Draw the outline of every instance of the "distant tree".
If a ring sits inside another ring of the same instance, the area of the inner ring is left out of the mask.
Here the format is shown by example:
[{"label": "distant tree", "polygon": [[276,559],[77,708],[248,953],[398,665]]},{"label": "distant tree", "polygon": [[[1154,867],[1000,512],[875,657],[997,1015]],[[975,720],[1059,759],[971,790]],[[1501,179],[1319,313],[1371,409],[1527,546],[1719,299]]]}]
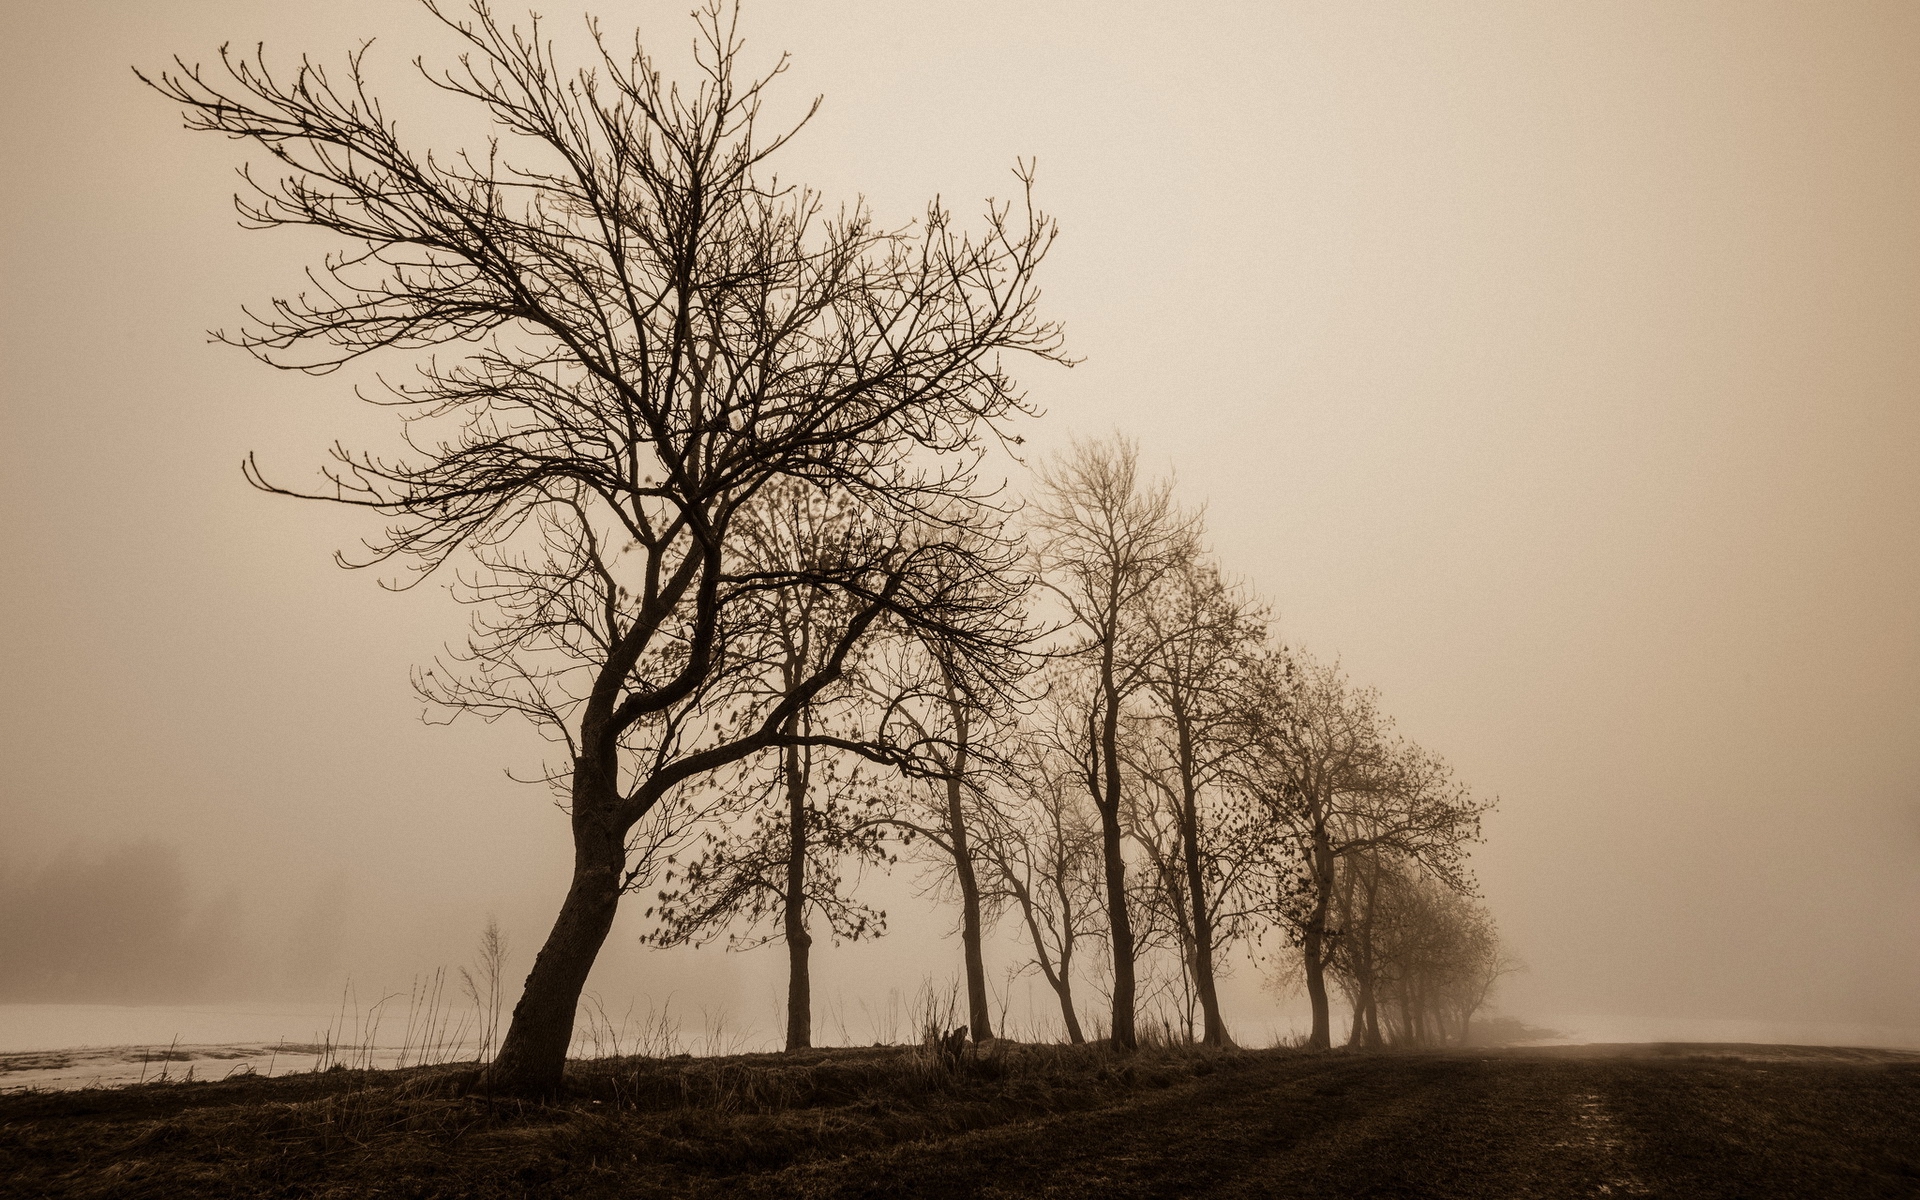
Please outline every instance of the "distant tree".
[{"label": "distant tree", "polygon": [[240,908],[232,897],[196,904],[187,863],[177,846],[145,839],[85,847],[73,844],[34,871],[21,870],[0,857],[0,1003],[41,1002],[147,1003],[205,999],[256,984],[263,968],[241,937]]},{"label": "distant tree", "polygon": [[1387,852],[1412,861],[1451,888],[1470,891],[1465,848],[1479,837],[1481,816],[1491,805],[1472,796],[1438,757],[1393,737],[1391,720],[1380,709],[1375,691],[1353,687],[1337,666],[1294,654],[1271,656],[1263,672],[1262,735],[1246,784],[1267,808],[1276,828],[1287,829],[1303,854],[1298,875],[1274,890],[1273,912],[1290,928],[1300,946],[1312,1017],[1309,1047],[1325,1050],[1332,1042],[1326,974],[1333,950],[1330,920],[1342,859],[1361,852]]},{"label": "distant tree", "polygon": [[[786,1046],[790,1051],[812,1046],[810,915],[822,919],[835,939],[853,941],[884,933],[885,913],[857,901],[851,893],[862,868],[889,863],[883,797],[859,772],[839,769],[841,754],[815,740],[818,734],[858,724],[859,690],[843,685],[822,692],[788,717],[782,746],[742,760],[697,854],[687,862],[670,864],[648,915],[658,920],[648,939],[659,945],[701,944],[727,931],[733,948],[753,948],[780,939],[789,958]],[[765,571],[798,568],[830,575],[831,559],[857,549],[862,537],[858,511],[804,484],[789,481],[769,486],[741,516],[739,539],[747,566]],[[859,608],[838,591],[771,589],[743,603],[734,617],[762,632],[769,666],[764,703],[788,694],[823,668],[820,659],[840,645]],[[737,649],[752,643],[742,636],[733,640]]]},{"label": "distant tree", "polygon": [[1471,1040],[1473,1019],[1487,1003],[1494,989],[1502,978],[1525,969],[1525,963],[1510,951],[1500,937],[1496,923],[1489,909],[1451,892],[1449,897],[1458,914],[1451,964],[1440,992],[1440,1000],[1446,1019],[1452,1022],[1456,1039],[1463,1044]]},{"label": "distant tree", "polygon": [[[247,476],[263,489],[371,508],[390,522],[363,562],[404,561],[426,574],[462,552],[476,564],[460,590],[477,612],[466,651],[424,678],[426,691],[456,711],[527,716],[566,750],[549,775],[568,805],[575,852],[571,883],[511,1018],[495,1068],[500,1087],[547,1093],[560,1085],[579,995],[625,889],[644,879],[646,854],[694,826],[686,798],[723,769],[774,748],[828,744],[909,770],[914,758],[873,730],[829,738],[795,723],[871,636],[911,636],[940,647],[962,693],[990,694],[1018,673],[1007,661],[1025,634],[1002,619],[1019,587],[975,483],[979,460],[1028,408],[1003,365],[1011,353],[1059,358],[1060,330],[1037,316],[1034,278],[1055,228],[1028,203],[991,205],[978,235],[962,234],[938,204],[906,229],[880,228],[861,205],[830,212],[815,193],[774,183],[765,166],[797,127],[766,137],[760,107],[775,74],[742,80],[732,14],[715,3],[698,11],[697,82],[686,90],[666,81],[640,46],[624,62],[604,41],[593,65],[569,72],[540,31],[503,26],[483,0],[459,18],[423,0],[465,49],[456,68],[426,77],[494,131],[482,148],[428,152],[404,138],[366,78],[364,47],[336,74],[304,59],[287,71],[222,51],[220,74],[185,65],[142,79],[185,108],[188,127],[252,143],[279,177],[248,176],[240,211],[252,226],[315,228],[337,239],[305,292],[275,301],[229,340],[276,367],[322,373],[380,350],[410,354],[416,373],[377,399],[409,417],[408,449],[394,459],[340,449],[316,493],[271,484],[249,458]],[[873,536],[825,569],[746,567],[737,544],[740,515],[769,484],[801,479],[865,510]],[[850,607],[841,636],[788,685],[770,690],[760,631],[735,613],[776,591],[836,594]]]},{"label": "distant tree", "polygon": [[1363,1000],[1368,1032],[1366,1044],[1428,1045],[1467,1041],[1472,1019],[1499,978],[1513,969],[1512,960],[1503,952],[1490,915],[1468,897],[1411,862],[1373,854],[1368,920],[1369,961],[1373,974]]},{"label": "distant tree", "polygon": [[961,944],[970,1036],[978,1043],[994,1037],[984,961],[984,935],[994,891],[982,887],[980,839],[994,819],[988,781],[996,772],[1000,751],[990,742],[995,714],[960,692],[946,668],[909,645],[903,657],[927,670],[920,682],[902,689],[898,674],[882,684],[883,697],[895,721],[910,727],[926,750],[929,777],[917,786],[910,785],[888,821],[930,851],[928,858],[942,883],[950,884],[959,905]]},{"label": "distant tree", "polygon": [[1387,866],[1379,852],[1363,851],[1346,855],[1337,862],[1335,887],[1328,920],[1336,934],[1326,960],[1329,971],[1336,977],[1350,1004],[1352,1019],[1347,1046],[1381,1046],[1377,1000],[1384,967],[1383,955],[1375,939],[1382,907],[1381,889]]},{"label": "distant tree", "polygon": [[1044,715],[1028,729],[1035,736],[1018,754],[1011,770],[1005,774],[1005,800],[991,809],[981,848],[994,873],[988,888],[1016,909],[1033,950],[1031,961],[1055,994],[1070,1043],[1085,1042],[1072,991],[1076,954],[1082,944],[1104,936],[1099,912],[1102,876],[1101,826],[1086,804],[1098,762],[1086,746],[1049,744],[1046,734],[1063,728],[1075,732],[1084,705],[1055,693],[1041,702],[1073,715]]},{"label": "distant tree", "polygon": [[[1185,973],[1202,1013],[1202,1041],[1211,1047],[1231,1044],[1221,1012],[1215,980],[1219,950],[1254,911],[1246,885],[1259,868],[1266,815],[1231,784],[1253,746],[1248,710],[1255,700],[1250,674],[1267,637],[1265,612],[1228,587],[1212,564],[1195,556],[1168,570],[1144,607],[1148,633],[1143,712],[1129,724],[1129,761],[1143,785],[1145,811],[1133,824],[1155,867],[1170,924],[1180,945]],[[1165,816],[1164,831],[1154,817]]]},{"label": "distant tree", "polygon": [[1083,738],[1096,767],[1085,779],[1101,823],[1109,944],[1113,961],[1111,1036],[1116,1047],[1135,1047],[1136,947],[1129,905],[1125,855],[1127,802],[1121,751],[1121,725],[1125,711],[1147,684],[1154,647],[1144,607],[1163,579],[1196,553],[1193,519],[1175,504],[1170,481],[1149,482],[1141,478],[1136,445],[1118,437],[1106,442],[1079,442],[1040,472],[1040,485],[1029,509],[1037,573],[1067,613],[1067,652],[1090,679],[1084,711],[1068,717],[1079,727],[1054,739]]}]

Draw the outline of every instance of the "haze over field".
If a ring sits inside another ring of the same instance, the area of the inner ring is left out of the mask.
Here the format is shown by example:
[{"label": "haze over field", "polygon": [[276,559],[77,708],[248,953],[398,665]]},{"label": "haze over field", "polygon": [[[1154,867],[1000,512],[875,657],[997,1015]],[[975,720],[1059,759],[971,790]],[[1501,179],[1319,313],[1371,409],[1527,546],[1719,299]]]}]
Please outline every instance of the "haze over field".
[{"label": "haze over field", "polygon": [[[1586,1018],[1597,1036],[1660,1028],[1920,1045],[1920,165],[1920,13],[1906,5],[1225,5],[1141,15],[1092,5],[759,3],[743,14],[750,61],[794,58],[771,103],[785,115],[827,98],[780,172],[904,223],[937,193],[963,214],[1009,189],[1015,155],[1039,159],[1038,197],[1063,230],[1040,281],[1080,366],[1018,368],[1047,417],[1025,428],[1035,458],[1118,427],[1206,513],[1218,557],[1276,605],[1281,633],[1380,688],[1400,727],[1501,803],[1473,860],[1488,904],[1528,971],[1504,983],[1498,1006],[1534,1021]],[[525,968],[565,884],[567,825],[541,791],[505,779],[543,747],[512,724],[422,726],[407,671],[461,632],[464,615],[432,586],[396,596],[328,562],[374,526],[248,490],[236,465],[250,449],[280,478],[302,480],[330,443],[391,445],[390,421],[349,401],[352,378],[276,375],[203,336],[295,282],[319,242],[234,227],[230,145],[180,132],[176,113],[127,71],[264,40],[269,58],[333,60],[370,35],[383,79],[447,45],[407,4],[74,3],[14,13],[4,70],[4,423],[6,751],[0,762],[0,1001],[325,1000],[350,976],[372,990],[465,956],[489,911],[502,917]],[[771,1028],[782,979],[778,952],[643,950],[638,910],[624,913],[589,985],[617,1008],[637,992]],[[884,941],[820,953],[821,1038],[837,1036],[827,1010],[959,970],[948,921],[902,872],[875,890],[894,928]],[[678,62],[691,35],[681,5],[603,3],[594,12]],[[1260,1030],[1278,1005],[1244,964],[1230,985],[1229,1021]],[[576,11],[550,10],[550,33],[577,40]]]}]

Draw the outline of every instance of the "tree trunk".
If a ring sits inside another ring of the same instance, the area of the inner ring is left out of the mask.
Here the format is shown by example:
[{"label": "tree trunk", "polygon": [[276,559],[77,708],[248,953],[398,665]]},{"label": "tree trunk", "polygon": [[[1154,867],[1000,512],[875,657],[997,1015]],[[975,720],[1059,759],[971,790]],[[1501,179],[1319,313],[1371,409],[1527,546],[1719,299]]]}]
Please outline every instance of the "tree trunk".
[{"label": "tree trunk", "polygon": [[583,758],[575,763],[573,822],[575,861],[571,884],[548,938],[534,961],[492,1070],[493,1085],[503,1091],[547,1096],[560,1091],[579,999],[589,973],[609,931],[617,909],[625,863],[624,834],[610,817],[611,788],[602,785],[603,771],[593,770]]},{"label": "tree trunk", "polygon": [[808,780],[802,765],[800,747],[790,745],[786,751],[786,774],[789,828],[789,845],[784,902],[784,934],[789,956],[789,978],[786,1049],[792,1051],[810,1047],[811,1024],[809,955],[811,940],[805,921],[805,873],[809,846],[805,804]]},{"label": "tree trunk", "polygon": [[1168,701],[1176,732],[1180,788],[1178,819],[1186,890],[1190,915],[1191,940],[1189,969],[1201,1011],[1203,1027],[1202,1043],[1213,1048],[1231,1045],[1217,999],[1213,960],[1214,934],[1207,902],[1201,856],[1201,832],[1192,730],[1185,702],[1181,672],[1172,670]]},{"label": "tree trunk", "polygon": [[1324,829],[1316,828],[1313,841],[1315,900],[1303,938],[1303,953],[1307,987],[1312,1013],[1312,1028],[1307,1047],[1313,1050],[1327,1050],[1331,1044],[1329,1003],[1324,973],[1326,941],[1325,926],[1331,895],[1333,858]]},{"label": "tree trunk", "polygon": [[1106,688],[1106,702],[1099,746],[1105,767],[1105,799],[1095,796],[1102,823],[1103,860],[1107,889],[1109,928],[1114,974],[1112,1005],[1111,1042],[1116,1047],[1132,1051],[1137,1045],[1135,1029],[1135,948],[1125,887],[1125,871],[1120,820],[1121,782],[1118,748],[1118,694],[1109,682]]},{"label": "tree trunk", "polygon": [[1063,975],[1051,981],[1062,1009],[1063,1017],[1070,1044],[1083,1045],[1086,1040],[1081,1026],[1077,1019],[1071,991],[1071,982],[1069,977]]},{"label": "tree trunk", "polygon": [[1330,1048],[1330,1014],[1322,956],[1324,940],[1322,916],[1316,914],[1310,921],[1303,939],[1303,953],[1307,986],[1312,1016],[1312,1026],[1307,1048],[1313,1050],[1325,1050]]},{"label": "tree trunk", "polygon": [[979,891],[969,856],[963,845],[956,845],[955,855],[963,909],[963,948],[967,981],[971,1036],[976,1043],[993,1039],[989,1000],[986,984],[982,948],[982,923]]},{"label": "tree trunk", "polygon": [[953,768],[946,782],[948,831],[962,902],[962,931],[971,1036],[976,1043],[993,1038],[982,948],[982,925],[980,895],[969,845],[962,801],[962,775],[967,768],[968,725],[965,709],[956,702],[951,684],[946,691],[954,717],[957,748]]},{"label": "tree trunk", "polygon": [[789,987],[787,1001],[787,1021],[786,1050],[791,1051],[809,1048],[811,1021],[810,996],[810,965],[809,961],[810,937],[803,925],[796,929],[790,925],[787,939],[789,962]]},{"label": "tree trunk", "polygon": [[1355,996],[1350,1033],[1346,1043],[1348,1048],[1358,1048],[1364,1044],[1366,1027],[1366,1017],[1371,1001],[1371,980],[1362,974]]},{"label": "tree trunk", "polygon": [[1061,1006],[1065,1026],[1071,1045],[1084,1045],[1086,1040],[1077,1017],[1071,991],[1071,943],[1064,944],[1058,972],[1047,960],[1044,947],[1030,911],[1028,921],[1038,951],[1037,960],[1047,982],[1054,991]]},{"label": "tree trunk", "polygon": [[1203,1015],[1203,1044],[1212,1047],[1231,1046],[1232,1042],[1224,1024],[1217,996],[1212,958],[1213,931],[1205,897],[1199,846],[1199,822],[1196,798],[1191,787],[1185,787],[1181,818],[1187,887],[1192,913],[1194,983]]},{"label": "tree trunk", "polygon": [[1133,940],[1125,889],[1125,866],[1121,851],[1121,834],[1117,815],[1102,806],[1103,859],[1107,888],[1108,914],[1113,956],[1114,981],[1113,985],[1111,1039],[1116,1048],[1131,1049],[1137,1045],[1134,1025],[1135,985]]},{"label": "tree trunk", "polygon": [[[1355,856],[1348,859],[1344,905],[1348,946],[1348,959],[1354,971],[1354,1029],[1346,1041],[1349,1047],[1370,1044],[1378,1049],[1380,1042],[1379,1027],[1375,1027],[1371,1044],[1367,1038],[1367,1019],[1373,1010],[1373,910],[1379,902],[1380,884],[1379,862],[1374,862],[1369,873],[1369,857]],[[1364,916],[1354,915],[1354,876],[1356,872],[1367,879],[1367,897]]]},{"label": "tree trunk", "polygon": [[1075,1013],[1071,993],[1071,963],[1073,939],[1070,931],[1072,918],[1063,889],[1059,889],[1063,905],[1064,921],[1069,931],[1063,938],[1058,973],[1050,961],[1045,941],[1041,933],[1030,894],[1016,881],[1015,895],[1035,948],[1035,960],[1049,986],[1054,990],[1061,1005],[1066,1028],[1071,1044],[1084,1044],[1085,1039]]},{"label": "tree trunk", "polygon": [[1360,976],[1362,981],[1361,1002],[1356,1012],[1356,1029],[1361,1028],[1362,1016],[1365,1021],[1364,1043],[1368,1049],[1380,1049],[1382,1044],[1377,1013],[1377,968],[1373,935],[1377,911],[1381,866],[1377,855],[1369,855],[1358,862],[1366,880],[1365,917],[1358,932]]}]

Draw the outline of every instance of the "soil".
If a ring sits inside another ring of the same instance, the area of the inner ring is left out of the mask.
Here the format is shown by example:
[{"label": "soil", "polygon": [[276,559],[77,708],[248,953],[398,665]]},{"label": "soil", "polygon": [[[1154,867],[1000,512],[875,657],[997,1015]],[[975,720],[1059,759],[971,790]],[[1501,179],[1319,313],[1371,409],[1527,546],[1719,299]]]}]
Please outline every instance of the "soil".
[{"label": "soil", "polygon": [[317,1074],[0,1096],[0,1194],[26,1196],[448,1196],[1501,1197],[1920,1197],[1920,1056],[1900,1052],[1763,1046],[1653,1046],[1372,1054],[1156,1049],[1120,1057],[1102,1049],[998,1045],[954,1060],[922,1048],[824,1051],[705,1060],[605,1060],[572,1067],[567,1098],[543,1105],[489,1096],[472,1068]]}]

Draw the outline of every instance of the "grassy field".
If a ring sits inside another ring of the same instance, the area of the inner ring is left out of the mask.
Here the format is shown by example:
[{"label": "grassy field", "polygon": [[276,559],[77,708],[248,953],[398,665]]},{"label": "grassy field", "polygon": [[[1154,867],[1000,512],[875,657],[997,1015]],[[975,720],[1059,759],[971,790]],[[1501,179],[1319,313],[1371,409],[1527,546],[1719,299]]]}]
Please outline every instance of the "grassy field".
[{"label": "grassy field", "polygon": [[835,1050],[703,1060],[605,1060],[577,1065],[566,1102],[543,1105],[487,1097],[466,1071],[349,1072],[0,1096],[0,1194],[37,1197],[321,1196],[796,1196],[1779,1197],[1920,1197],[1920,1055],[1782,1047],[1661,1046],[1378,1055],[1150,1050],[1119,1058],[1100,1049],[1000,1045],[953,1062],[921,1049]]}]

